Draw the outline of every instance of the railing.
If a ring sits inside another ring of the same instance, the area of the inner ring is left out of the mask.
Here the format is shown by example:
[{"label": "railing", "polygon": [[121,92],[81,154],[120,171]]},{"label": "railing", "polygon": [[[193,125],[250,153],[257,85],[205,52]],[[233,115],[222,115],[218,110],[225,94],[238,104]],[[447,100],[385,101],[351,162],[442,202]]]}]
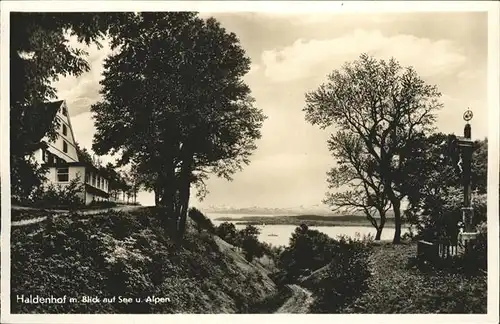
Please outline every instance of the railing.
[{"label": "railing", "polygon": [[459,248],[458,244],[453,244],[449,242],[439,242],[437,243],[438,247],[438,254],[439,258],[444,259],[457,256],[458,254]]},{"label": "railing", "polygon": [[451,258],[459,255],[459,247],[458,243],[455,244],[448,241],[438,241],[432,242],[421,240],[417,242],[417,257],[421,260],[432,262],[440,259],[443,260]]}]

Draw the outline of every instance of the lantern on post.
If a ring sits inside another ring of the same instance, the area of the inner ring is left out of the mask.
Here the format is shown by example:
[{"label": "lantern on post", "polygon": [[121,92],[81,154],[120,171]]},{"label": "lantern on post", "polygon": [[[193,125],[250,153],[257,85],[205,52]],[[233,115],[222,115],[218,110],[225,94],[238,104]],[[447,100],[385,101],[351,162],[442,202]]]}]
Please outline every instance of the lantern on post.
[{"label": "lantern on post", "polygon": [[473,142],[471,138],[471,126],[469,122],[473,117],[473,112],[469,109],[463,114],[463,118],[466,122],[464,129],[464,136],[458,136],[458,142],[462,163],[461,168],[462,172],[463,194],[462,221],[464,226],[460,234],[460,239],[464,244],[467,251],[470,244],[477,234],[473,227],[473,218],[474,216],[472,204],[471,177],[471,172],[473,148]]}]

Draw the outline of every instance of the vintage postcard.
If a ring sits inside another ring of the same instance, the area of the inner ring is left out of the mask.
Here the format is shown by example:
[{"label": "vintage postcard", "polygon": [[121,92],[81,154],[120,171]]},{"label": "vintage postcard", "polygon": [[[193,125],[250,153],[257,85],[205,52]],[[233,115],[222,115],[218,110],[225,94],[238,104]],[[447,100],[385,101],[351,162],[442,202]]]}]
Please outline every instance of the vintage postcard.
[{"label": "vintage postcard", "polygon": [[143,1],[2,1],[1,6],[2,77],[1,90],[1,180],[2,206],[1,322],[11,323],[212,322],[338,321],[343,322],[450,322],[497,323],[499,313],[498,234],[499,172],[499,4],[495,2],[443,2]]}]

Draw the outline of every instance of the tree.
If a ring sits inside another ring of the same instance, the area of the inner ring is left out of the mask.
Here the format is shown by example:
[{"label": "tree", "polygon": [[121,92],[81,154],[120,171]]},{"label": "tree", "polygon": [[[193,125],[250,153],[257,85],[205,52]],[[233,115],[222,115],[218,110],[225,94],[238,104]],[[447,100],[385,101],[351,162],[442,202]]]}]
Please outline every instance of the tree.
[{"label": "tree", "polygon": [[77,153],[79,161],[82,162],[92,165],[94,165],[92,156],[88,150],[84,147],[82,149],[78,143],[75,143]]},{"label": "tree", "polygon": [[[333,137],[328,141],[329,149],[337,160],[338,167],[332,168],[327,174],[328,187],[335,190],[335,193],[327,193],[327,196],[323,202],[331,206],[336,210],[343,209],[347,211],[356,212],[360,211],[364,213],[367,218],[376,230],[375,240],[380,240],[382,232],[386,222],[386,213],[392,207],[384,192],[384,187],[382,182],[374,176],[371,170],[376,166],[372,156],[364,150],[363,143],[359,141],[359,137],[343,132],[339,132],[336,137]],[[345,188],[345,191],[339,191],[339,188]]]},{"label": "tree", "polygon": [[238,232],[234,224],[229,222],[224,222],[217,226],[215,231],[216,233],[220,238],[233,245],[238,246],[239,242],[238,241]]},{"label": "tree", "polygon": [[109,161],[103,169],[107,177],[109,183],[108,186],[109,195],[115,198],[115,200],[119,198],[118,197],[119,191],[124,190],[126,185],[119,172],[116,171],[115,166],[111,163]]},{"label": "tree", "polygon": [[[317,90],[306,94],[306,105],[304,109],[307,121],[324,129],[336,125],[337,132],[330,137],[331,146],[334,155],[343,154],[339,148],[348,139],[356,144],[356,149],[362,150],[363,160],[368,161],[370,166],[365,169],[369,176],[374,178],[381,187],[382,200],[386,199],[391,203],[395,220],[395,233],[393,243],[400,243],[402,217],[401,203],[408,193],[398,186],[405,176],[404,171],[408,152],[413,139],[432,130],[436,111],[443,106],[438,101],[440,94],[435,86],[427,85],[418,75],[412,67],[404,68],[393,58],[388,61],[378,60],[363,53],[359,59],[351,63],[346,63],[341,70],[334,70],[328,77],[328,82],[320,86]],[[363,178],[351,181],[370,187],[370,182]],[[343,163],[355,167],[355,163],[351,162],[349,156],[343,156]]]},{"label": "tree", "polygon": [[77,76],[89,70],[89,65],[84,57],[88,54],[81,50],[73,48],[68,44],[68,35],[77,36],[78,41],[87,44],[94,43],[100,46],[99,40],[104,36],[109,26],[123,14],[115,13],[25,13],[18,12],[10,14],[10,139],[12,144],[10,148],[11,164],[11,179],[12,195],[25,198],[31,194],[36,187],[40,185],[43,179],[43,173],[38,166],[29,159],[30,155],[43,145],[40,141],[41,137],[48,131],[49,138],[54,138],[57,121],[52,121],[48,130],[41,128],[42,124],[40,120],[44,118],[44,112],[40,107],[43,102],[56,98],[56,92],[51,82],[57,81],[60,76],[72,75]]},{"label": "tree", "polygon": [[211,220],[201,212],[201,211],[196,208],[192,207],[189,211],[189,216],[198,226],[199,232],[200,230],[204,229],[211,233],[215,233],[216,228],[215,227]]},{"label": "tree", "polygon": [[285,270],[288,280],[293,280],[304,274],[308,274],[324,266],[332,260],[337,250],[337,246],[334,240],[327,235],[316,230],[310,230],[306,225],[302,225],[296,228],[290,239],[289,245],[280,256],[280,267]]},{"label": "tree", "polygon": [[226,32],[215,19],[202,20],[193,12],[164,12],[160,13],[141,13],[129,18],[121,27],[111,42],[113,48],[120,48],[117,54],[110,56],[105,63],[104,79],[101,83],[103,100],[92,107],[96,122],[97,131],[94,138],[93,149],[100,154],[121,152],[120,165],[132,163],[142,176],[138,177],[147,189],[154,191],[156,205],[163,207],[167,216],[176,220],[180,238],[184,232],[192,184],[204,186],[204,181],[210,173],[230,180],[232,175],[249,162],[249,158],[255,147],[255,140],[261,137],[260,129],[265,118],[261,111],[254,107],[249,87],[240,79],[249,71],[250,63],[235,34]]},{"label": "tree", "polygon": [[264,256],[264,249],[263,245],[259,242],[258,237],[260,230],[256,227],[252,225],[248,225],[239,232],[239,237],[240,245],[244,252],[246,260],[250,262],[256,257],[258,258]]}]

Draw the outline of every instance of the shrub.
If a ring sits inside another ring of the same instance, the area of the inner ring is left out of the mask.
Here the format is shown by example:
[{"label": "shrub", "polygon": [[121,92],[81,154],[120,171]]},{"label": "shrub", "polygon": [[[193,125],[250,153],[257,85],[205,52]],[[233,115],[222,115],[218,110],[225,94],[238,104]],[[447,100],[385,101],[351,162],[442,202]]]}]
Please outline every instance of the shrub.
[{"label": "shrub", "polygon": [[369,259],[372,249],[373,236],[362,238],[358,236],[354,239],[344,236],[334,239],[316,230],[309,230],[305,224],[297,228],[290,239],[290,244],[280,255],[280,270],[273,274],[273,278],[279,286],[292,283],[299,282],[305,287],[310,289],[315,294],[315,301],[312,307],[312,311],[318,313],[336,313],[342,307],[362,294],[368,287],[367,281],[370,276],[369,265]]},{"label": "shrub", "polygon": [[337,313],[346,305],[362,295],[368,288],[368,279],[370,278],[369,259],[371,252],[370,240],[354,240],[346,237],[342,237],[338,240],[334,240],[337,247],[332,259],[326,266],[315,272],[308,278],[304,279],[304,285],[312,290],[316,297],[315,301],[311,307],[311,311],[315,313]]},{"label": "shrub", "polygon": [[239,238],[238,231],[233,223],[228,222],[224,222],[217,226],[215,230],[215,234],[225,241],[235,246],[239,246]]},{"label": "shrub", "polygon": [[285,270],[288,280],[292,281],[298,278],[324,266],[333,260],[334,255],[337,251],[339,247],[336,240],[323,233],[316,230],[309,230],[305,224],[297,227],[290,240],[290,245],[281,253],[279,262],[281,268]]},{"label": "shrub", "polygon": [[244,229],[238,232],[240,245],[244,252],[246,260],[250,262],[256,257],[259,258],[264,255],[264,248],[262,243],[258,241],[258,236],[260,233],[259,229],[252,225],[247,225]]},{"label": "shrub", "polygon": [[215,227],[211,220],[200,211],[194,207],[189,209],[188,216],[197,224],[200,229],[204,229],[210,232],[210,233],[214,233],[215,231]]},{"label": "shrub", "polygon": [[83,185],[78,177],[72,180],[71,180],[68,185],[57,185],[51,184],[47,186],[39,186],[34,193],[31,199],[31,202],[34,206],[42,208],[68,208],[73,209],[81,207],[84,203],[82,198],[83,190]]}]

